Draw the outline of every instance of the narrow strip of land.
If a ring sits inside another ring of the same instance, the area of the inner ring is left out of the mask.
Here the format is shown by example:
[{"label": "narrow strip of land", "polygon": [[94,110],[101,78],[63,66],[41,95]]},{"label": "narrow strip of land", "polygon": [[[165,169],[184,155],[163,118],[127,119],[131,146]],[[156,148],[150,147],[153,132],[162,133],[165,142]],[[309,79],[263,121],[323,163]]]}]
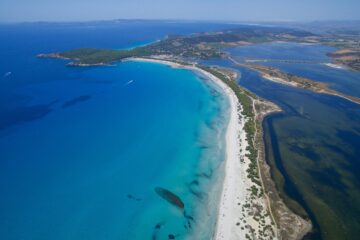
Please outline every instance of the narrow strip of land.
[{"label": "narrow strip of land", "polygon": [[360,98],[353,96],[347,95],[330,88],[327,83],[315,81],[310,79],[291,74],[284,72],[279,69],[262,65],[245,63],[240,63],[233,58],[229,57],[230,60],[237,65],[248,68],[252,69],[260,73],[264,79],[283,84],[301,88],[309,90],[318,93],[328,94],[342,98],[357,104],[360,104]]},{"label": "narrow strip of land", "polygon": [[128,60],[137,61],[150,61],[169,65],[173,67],[188,69],[200,74],[211,80],[218,85],[229,99],[230,107],[230,112],[229,121],[226,132],[226,159],[224,169],[225,173],[219,209],[217,225],[214,239],[224,239],[228,240],[237,239],[278,239],[276,226],[268,213],[268,205],[264,196],[260,196],[254,197],[254,188],[256,188],[256,192],[262,192],[261,187],[256,185],[253,181],[248,172],[248,168],[251,164],[251,159],[247,156],[248,140],[247,135],[245,130],[246,118],[242,113],[242,106],[233,90],[221,79],[210,72],[198,67],[195,65],[186,65],[164,60],[144,58],[131,58]]}]

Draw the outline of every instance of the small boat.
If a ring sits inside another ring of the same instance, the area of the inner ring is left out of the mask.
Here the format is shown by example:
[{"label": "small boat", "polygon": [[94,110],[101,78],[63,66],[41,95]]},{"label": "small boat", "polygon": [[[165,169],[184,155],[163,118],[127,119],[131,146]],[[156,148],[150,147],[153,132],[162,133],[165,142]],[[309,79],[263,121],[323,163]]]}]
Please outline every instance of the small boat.
[{"label": "small boat", "polygon": [[134,82],[134,80],[131,80],[127,82],[124,86],[126,86]]}]

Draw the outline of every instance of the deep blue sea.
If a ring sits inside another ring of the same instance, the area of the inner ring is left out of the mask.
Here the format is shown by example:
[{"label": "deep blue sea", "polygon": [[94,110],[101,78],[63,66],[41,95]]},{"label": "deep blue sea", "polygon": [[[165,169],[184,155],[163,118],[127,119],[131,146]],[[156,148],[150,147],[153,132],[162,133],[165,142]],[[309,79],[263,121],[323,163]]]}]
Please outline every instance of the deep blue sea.
[{"label": "deep blue sea", "polygon": [[[82,47],[127,48],[148,43],[163,38],[169,34],[189,34],[193,32],[229,28],[225,24],[134,22],[116,22],[51,24],[45,23],[0,25],[0,239],[12,240],[85,239],[167,239],[171,236],[177,238],[209,239],[213,232],[216,218],[224,155],[224,131],[227,121],[228,102],[219,89],[205,79],[188,70],[174,69],[160,64],[133,62],[120,63],[113,67],[76,68],[65,66],[65,60],[36,59],[36,54]],[[167,189],[181,198],[185,205],[185,212],[166,201],[153,190],[157,187]]]}]

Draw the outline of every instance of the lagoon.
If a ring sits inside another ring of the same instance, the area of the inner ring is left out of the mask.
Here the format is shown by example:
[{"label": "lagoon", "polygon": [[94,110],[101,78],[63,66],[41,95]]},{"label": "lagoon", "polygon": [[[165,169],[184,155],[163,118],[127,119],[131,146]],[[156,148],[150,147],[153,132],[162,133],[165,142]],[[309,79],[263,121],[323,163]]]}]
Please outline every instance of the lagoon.
[{"label": "lagoon", "polygon": [[[360,191],[359,177],[360,109],[359,105],[337,97],[324,94],[319,94],[296,88],[282,85],[265,80],[258,73],[242,67],[232,66],[241,72],[240,84],[256,94],[277,104],[282,108],[284,112],[267,117],[264,123],[267,160],[272,170],[272,175],[277,185],[278,189],[289,206],[296,212],[311,219],[314,225],[314,231],[304,239],[314,240],[325,239],[357,239],[360,227]],[[277,67],[284,71],[329,83],[332,88],[354,96],[360,96],[359,79],[360,74],[348,69],[334,69],[318,64],[317,61],[330,61],[324,54],[330,49],[326,46],[314,45],[276,43],[244,47],[230,50],[231,54],[239,58],[249,57],[260,58],[272,57],[276,61],[268,61],[266,65]],[[278,63],[276,59],[295,61],[299,60],[314,61],[310,64],[296,63]],[[230,66],[228,62],[223,62],[219,64]]]}]

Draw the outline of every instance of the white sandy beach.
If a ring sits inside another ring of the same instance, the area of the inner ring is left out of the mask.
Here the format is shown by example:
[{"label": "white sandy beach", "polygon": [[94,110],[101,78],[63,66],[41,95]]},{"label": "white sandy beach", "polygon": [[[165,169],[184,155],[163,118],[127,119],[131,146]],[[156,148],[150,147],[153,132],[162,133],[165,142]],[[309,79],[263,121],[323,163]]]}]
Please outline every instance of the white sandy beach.
[{"label": "white sandy beach", "polygon": [[324,63],[323,65],[333,68],[338,69],[345,69],[345,67],[341,65],[332,63]]},{"label": "white sandy beach", "polygon": [[268,80],[278,83],[291,86],[296,87],[299,85],[295,82],[290,82],[283,79],[282,78],[274,77],[271,76],[266,74],[263,74],[262,77]]},{"label": "white sandy beach", "polygon": [[[248,190],[253,184],[251,180],[247,176],[246,170],[250,160],[245,156],[247,144],[246,135],[244,129],[245,120],[239,110],[241,106],[234,92],[226,84],[216,77],[208,72],[194,66],[186,66],[178,64],[174,62],[164,60],[141,58],[130,58],[129,61],[142,61],[162,63],[177,68],[183,68],[198,72],[210,79],[220,87],[225,92],[229,99],[230,105],[230,117],[226,132],[226,152],[225,171],[220,203],[219,204],[219,211],[216,230],[213,238],[219,240],[246,239],[247,234],[251,235],[249,226],[257,232],[261,229],[260,225],[254,220],[252,215],[250,215],[248,210],[244,210],[243,206],[250,202],[250,191]],[[254,202],[263,207],[265,211],[267,209],[265,200],[261,198]],[[270,218],[265,221],[270,224]],[[243,162],[239,161],[243,158]]]}]

